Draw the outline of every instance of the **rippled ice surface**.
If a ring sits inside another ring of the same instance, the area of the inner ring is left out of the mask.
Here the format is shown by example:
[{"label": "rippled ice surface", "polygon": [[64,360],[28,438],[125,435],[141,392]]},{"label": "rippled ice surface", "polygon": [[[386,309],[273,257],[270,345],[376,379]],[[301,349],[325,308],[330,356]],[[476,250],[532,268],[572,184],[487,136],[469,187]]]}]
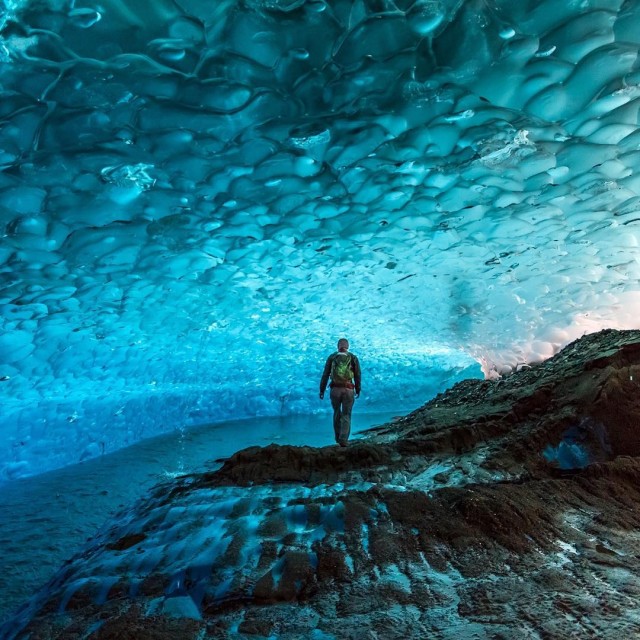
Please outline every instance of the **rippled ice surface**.
[{"label": "rippled ice surface", "polygon": [[[224,458],[245,447],[270,443],[321,446],[333,445],[331,418],[327,414],[320,416],[304,416],[273,418],[263,418],[218,424],[173,433],[150,439],[108,455],[66,468],[0,486],[0,621],[4,619],[50,577],[108,518],[140,496],[158,481],[180,474],[213,467],[217,459]],[[396,414],[380,414],[354,415],[354,433],[388,421]]]}]

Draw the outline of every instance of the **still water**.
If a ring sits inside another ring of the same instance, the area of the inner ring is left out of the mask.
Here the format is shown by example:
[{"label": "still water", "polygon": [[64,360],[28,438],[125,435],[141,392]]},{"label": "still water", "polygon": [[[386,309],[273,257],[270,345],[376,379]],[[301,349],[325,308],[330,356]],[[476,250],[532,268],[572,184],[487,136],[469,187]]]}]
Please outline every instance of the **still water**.
[{"label": "still water", "polygon": [[[104,456],[62,469],[0,485],[0,624],[23,602],[52,577],[64,561],[77,553],[88,539],[116,513],[142,496],[156,483],[181,474],[219,467],[217,460],[228,457],[238,450],[255,445],[281,444],[325,446],[334,444],[330,415],[271,418],[259,418],[174,431]],[[396,413],[354,415],[353,437],[370,427],[390,421]]]}]

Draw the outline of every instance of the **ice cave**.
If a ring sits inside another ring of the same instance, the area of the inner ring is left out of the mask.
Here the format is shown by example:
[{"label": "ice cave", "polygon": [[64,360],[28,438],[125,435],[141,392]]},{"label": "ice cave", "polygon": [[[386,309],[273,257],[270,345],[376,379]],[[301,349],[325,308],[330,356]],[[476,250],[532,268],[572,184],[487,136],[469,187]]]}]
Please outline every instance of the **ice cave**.
[{"label": "ice cave", "polygon": [[[88,551],[64,542],[66,566],[0,629],[0,639],[194,638],[352,640],[616,638],[640,634],[640,590],[630,585],[640,572],[640,496],[629,478],[639,478],[640,408],[630,401],[640,376],[640,204],[640,0],[73,0],[4,0],[0,2],[0,491],[27,504],[37,479],[58,500],[103,458],[121,455],[110,469],[121,469],[144,457],[130,448],[178,433],[181,448],[202,426],[244,424],[225,427],[225,450],[205,445],[214,467],[198,476],[191,467],[133,506],[120,496],[122,512],[100,529]],[[343,452],[313,437],[330,424],[330,404],[317,398],[324,360],[345,335],[362,363],[362,392],[353,412],[364,428],[367,415],[407,416],[361,435]],[[252,441],[254,425],[288,419],[283,442]],[[21,533],[5,533],[0,548],[16,559]],[[20,570],[18,559],[1,570],[7,590]],[[0,499],[0,524],[22,519]],[[472,533],[453,538],[438,523],[442,519]],[[328,583],[349,603],[329,605]],[[544,575],[533,554],[555,559]],[[563,572],[584,585],[582,596],[571,589]],[[178,513],[194,513],[191,527],[182,527]],[[539,598],[543,586],[557,595],[553,602]],[[619,599],[602,604],[613,584]],[[526,610],[526,600],[539,600],[537,613]],[[43,539],[54,535],[32,520]]]}]

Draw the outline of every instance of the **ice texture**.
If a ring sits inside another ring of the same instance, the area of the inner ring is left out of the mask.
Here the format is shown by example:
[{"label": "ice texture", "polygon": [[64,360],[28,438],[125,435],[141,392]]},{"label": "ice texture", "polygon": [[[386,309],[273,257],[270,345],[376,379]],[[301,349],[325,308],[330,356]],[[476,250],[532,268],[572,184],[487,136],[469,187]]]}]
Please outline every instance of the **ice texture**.
[{"label": "ice texture", "polygon": [[575,337],[605,327],[640,327],[639,203],[640,11],[636,3],[617,0],[554,1],[379,0],[181,0],[136,4],[108,0],[95,6],[68,0],[3,0],[0,16],[0,426],[6,446],[0,455],[0,478],[15,477],[80,460],[178,426],[234,417],[318,412],[317,385],[324,359],[342,334],[350,338],[364,368],[362,410],[417,405],[464,375],[499,376],[527,363],[545,359]]}]

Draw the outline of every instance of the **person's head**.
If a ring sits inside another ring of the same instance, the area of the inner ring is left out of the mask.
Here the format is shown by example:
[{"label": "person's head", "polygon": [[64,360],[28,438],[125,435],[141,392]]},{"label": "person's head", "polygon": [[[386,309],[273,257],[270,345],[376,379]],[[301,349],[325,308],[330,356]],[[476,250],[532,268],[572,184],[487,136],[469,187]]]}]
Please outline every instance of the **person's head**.
[{"label": "person's head", "polygon": [[347,339],[345,338],[340,338],[337,344],[338,350],[339,351],[348,351],[349,347],[349,343]]}]

